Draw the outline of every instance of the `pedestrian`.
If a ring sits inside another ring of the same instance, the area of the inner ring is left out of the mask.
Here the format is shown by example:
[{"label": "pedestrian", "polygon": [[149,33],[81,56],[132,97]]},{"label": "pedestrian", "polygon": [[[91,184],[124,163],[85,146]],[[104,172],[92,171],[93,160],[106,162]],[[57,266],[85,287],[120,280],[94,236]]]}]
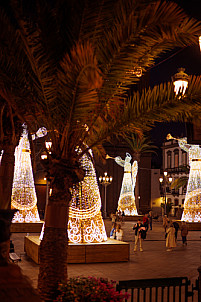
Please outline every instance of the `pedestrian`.
[{"label": "pedestrian", "polygon": [[122,211],[122,222],[124,222],[125,213],[126,212]]},{"label": "pedestrian", "polygon": [[112,225],[110,233],[110,238],[112,239],[116,239],[116,222],[112,223]]},{"label": "pedestrian", "polygon": [[116,229],[116,240],[122,241],[123,235],[123,230],[121,229],[121,225],[119,224],[117,224]]},{"label": "pedestrian", "polygon": [[112,226],[116,221],[116,215],[113,213],[111,213]]},{"label": "pedestrian", "polygon": [[146,229],[146,232],[148,230],[149,226],[149,221],[148,214],[145,214],[143,218],[143,224]]},{"label": "pedestrian", "polygon": [[135,230],[135,237],[134,252],[137,251],[138,241],[140,246],[140,250],[141,252],[143,251],[142,244],[142,239],[145,239],[144,236],[146,237],[146,228],[142,223],[141,219],[138,219],[137,225],[136,223],[133,227],[133,230]]},{"label": "pedestrian", "polygon": [[179,228],[179,224],[175,221],[174,220],[173,225],[175,229],[175,237],[177,241],[177,235]]},{"label": "pedestrian", "polygon": [[149,223],[149,227],[151,231],[152,229],[152,223],[153,215],[151,210],[150,210],[148,215]]},{"label": "pedestrian", "polygon": [[166,237],[166,243],[167,251],[172,251],[172,248],[176,247],[175,229],[172,223],[171,223],[169,228],[167,229],[166,234],[167,234]]},{"label": "pedestrian", "polygon": [[166,230],[168,225],[169,220],[167,216],[168,215],[164,215],[163,220],[163,227],[165,231],[166,234]]},{"label": "pedestrian", "polygon": [[187,245],[187,239],[188,231],[188,227],[185,221],[182,221],[181,227],[180,230],[181,228],[181,233],[183,245]]}]

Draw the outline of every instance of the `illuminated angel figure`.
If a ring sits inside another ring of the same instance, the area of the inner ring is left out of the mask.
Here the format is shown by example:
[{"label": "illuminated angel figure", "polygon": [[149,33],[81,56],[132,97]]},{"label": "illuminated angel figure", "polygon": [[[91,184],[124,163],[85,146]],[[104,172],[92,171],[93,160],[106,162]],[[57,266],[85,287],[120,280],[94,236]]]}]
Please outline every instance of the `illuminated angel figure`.
[{"label": "illuminated angel figure", "polygon": [[125,160],[122,160],[120,156],[114,158],[116,163],[123,167],[124,167],[124,174],[123,178],[122,185],[118,202],[118,209],[122,212],[124,211],[125,215],[131,215],[133,216],[138,215],[135,202],[134,190],[135,188],[136,178],[138,170],[138,165],[137,161],[134,161],[131,168],[131,162],[132,156],[128,153],[126,153],[126,155]]},{"label": "illuminated angel figure", "polygon": [[28,138],[28,133],[26,125],[23,125],[23,132],[18,145],[15,150],[15,165],[13,182],[11,202],[11,208],[19,210],[15,214],[12,222],[36,222],[40,221],[37,206],[37,199],[35,189],[33,174],[31,161],[30,150],[30,144]]},{"label": "illuminated angel figure", "polygon": [[194,222],[201,222],[201,148],[197,145],[193,145],[187,144],[187,142],[186,138],[182,138],[184,139],[178,139],[179,146],[189,154],[189,160],[190,170],[187,188],[184,205],[184,209],[181,221]]},{"label": "illuminated angel figure", "polygon": [[[68,236],[70,242],[79,243],[83,242],[87,243],[96,242],[102,242],[107,240],[107,237],[104,224],[101,213],[101,201],[99,189],[97,181],[95,169],[92,160],[86,155],[84,155],[81,160],[81,164],[86,172],[84,179],[78,184],[73,186],[72,192],[72,197],[70,206],[69,211]],[[91,158],[93,157],[92,153],[90,150]]]}]

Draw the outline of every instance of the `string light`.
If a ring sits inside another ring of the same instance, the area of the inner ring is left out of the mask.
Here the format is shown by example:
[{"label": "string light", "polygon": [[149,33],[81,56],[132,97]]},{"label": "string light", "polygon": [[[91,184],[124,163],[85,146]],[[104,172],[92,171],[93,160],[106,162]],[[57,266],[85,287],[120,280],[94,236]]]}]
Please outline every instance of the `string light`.
[{"label": "string light", "polygon": [[16,209],[18,210],[15,214],[13,218],[12,222],[21,222],[19,223],[25,222],[29,223],[30,222],[36,222],[40,221],[40,220],[37,208],[37,200],[34,183],[30,153],[30,144],[28,138],[28,133],[26,125],[24,123],[23,128],[23,132],[18,145],[15,150],[15,165],[13,183],[12,189],[11,206],[12,209]]},{"label": "string light", "polygon": [[197,145],[191,145],[187,144],[187,142],[186,138],[183,138],[178,140],[179,144],[179,146],[189,154],[189,160],[190,170],[188,183],[187,188],[187,190],[184,203],[184,209],[181,220],[183,221],[190,222],[201,222],[201,148]]},{"label": "string light", "polygon": [[126,157],[123,161],[120,156],[116,157],[115,158],[115,162],[121,166],[124,167],[124,174],[123,178],[122,185],[118,202],[118,211],[119,211],[123,212],[124,210],[125,215],[129,215],[133,216],[138,215],[136,206],[135,201],[134,190],[135,188],[136,178],[138,170],[138,165],[137,161],[134,161],[131,169],[131,163],[130,163],[132,156],[128,153],[126,153]]},{"label": "string light", "polygon": [[[76,243],[83,243],[102,242],[107,240],[107,237],[103,220],[101,214],[101,201],[99,189],[97,181],[95,169],[92,160],[86,155],[84,155],[81,160],[81,165],[86,171],[84,179],[79,184],[72,186],[71,193],[72,197],[69,209],[68,234],[69,242]],[[40,240],[43,236],[43,230],[41,233]],[[90,150],[91,157],[94,156]]]}]

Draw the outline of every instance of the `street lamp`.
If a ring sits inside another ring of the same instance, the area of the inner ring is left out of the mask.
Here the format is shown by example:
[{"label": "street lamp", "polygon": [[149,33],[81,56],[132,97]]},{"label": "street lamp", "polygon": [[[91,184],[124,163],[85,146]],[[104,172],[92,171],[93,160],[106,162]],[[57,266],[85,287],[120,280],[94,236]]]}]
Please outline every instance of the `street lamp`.
[{"label": "street lamp", "polygon": [[188,82],[189,78],[188,74],[185,73],[185,68],[179,68],[177,73],[176,74],[172,76],[172,80],[174,85],[174,90],[177,96],[180,92],[180,94],[184,95],[186,90],[188,86]]},{"label": "street lamp", "polygon": [[102,177],[101,175],[99,178],[99,183],[104,186],[105,190],[104,206],[104,218],[108,217],[107,216],[106,205],[106,190],[107,186],[111,184],[113,179],[112,176],[108,176],[106,171],[105,173],[104,171],[104,176]]},{"label": "street lamp", "polygon": [[165,204],[164,211],[164,215],[167,215],[167,195],[166,197],[167,193],[167,185],[172,182],[172,177],[168,177],[168,175],[167,171],[164,171],[163,173],[163,177],[160,177],[159,180],[161,184],[162,184],[164,189],[163,192],[164,190]]}]

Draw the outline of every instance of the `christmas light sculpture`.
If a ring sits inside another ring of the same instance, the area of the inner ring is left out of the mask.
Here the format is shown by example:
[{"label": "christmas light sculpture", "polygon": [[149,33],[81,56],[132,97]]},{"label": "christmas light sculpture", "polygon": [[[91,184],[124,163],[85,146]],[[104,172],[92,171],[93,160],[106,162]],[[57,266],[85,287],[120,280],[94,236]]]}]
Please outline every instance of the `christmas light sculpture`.
[{"label": "christmas light sculpture", "polygon": [[[81,164],[85,171],[85,176],[83,180],[76,185],[75,184],[71,190],[72,197],[69,209],[68,235],[69,242],[76,243],[85,243],[100,242],[107,241],[107,237],[105,228],[100,209],[101,209],[101,201],[99,189],[97,181],[95,169],[92,160],[86,155],[84,155],[81,160]],[[43,229],[39,238],[42,240],[43,234]],[[90,151],[91,158],[93,158],[92,152]]]},{"label": "christmas light sculpture", "polygon": [[28,134],[27,127],[24,123],[23,128],[23,132],[18,145],[15,150],[15,165],[13,183],[12,189],[11,206],[12,209],[16,209],[18,210],[15,214],[13,218],[12,222],[22,222],[20,223],[27,222],[25,223],[34,222],[39,222],[40,220],[37,207],[37,199],[35,190],[33,174],[31,161],[30,150],[30,144],[28,138]]},{"label": "christmas light sculpture", "polygon": [[124,174],[123,178],[122,185],[118,202],[118,211],[124,212],[126,216],[127,215],[133,216],[138,215],[136,206],[135,201],[134,191],[135,189],[136,178],[138,170],[138,165],[137,161],[134,161],[131,168],[131,163],[130,163],[132,158],[130,154],[126,152],[126,155],[125,160],[122,160],[120,156],[113,158],[109,156],[105,157],[107,158],[105,159],[110,158],[114,159],[117,164],[123,167],[124,167]]},{"label": "christmas light sculpture", "polygon": [[187,152],[189,155],[189,160],[190,170],[188,182],[187,186],[187,190],[184,203],[184,209],[181,220],[183,221],[190,222],[201,222],[201,148],[197,145],[193,145],[187,144],[187,138],[177,139],[168,134],[167,139],[174,139],[178,140],[178,141],[180,148]]},{"label": "christmas light sculpture", "polygon": [[183,139],[178,140],[179,144],[179,146],[189,154],[189,160],[190,170],[188,182],[186,196],[185,195],[184,209],[183,214],[181,219],[182,221],[193,222],[201,222],[201,148],[197,145],[193,145],[187,144],[187,140],[185,138]]}]

